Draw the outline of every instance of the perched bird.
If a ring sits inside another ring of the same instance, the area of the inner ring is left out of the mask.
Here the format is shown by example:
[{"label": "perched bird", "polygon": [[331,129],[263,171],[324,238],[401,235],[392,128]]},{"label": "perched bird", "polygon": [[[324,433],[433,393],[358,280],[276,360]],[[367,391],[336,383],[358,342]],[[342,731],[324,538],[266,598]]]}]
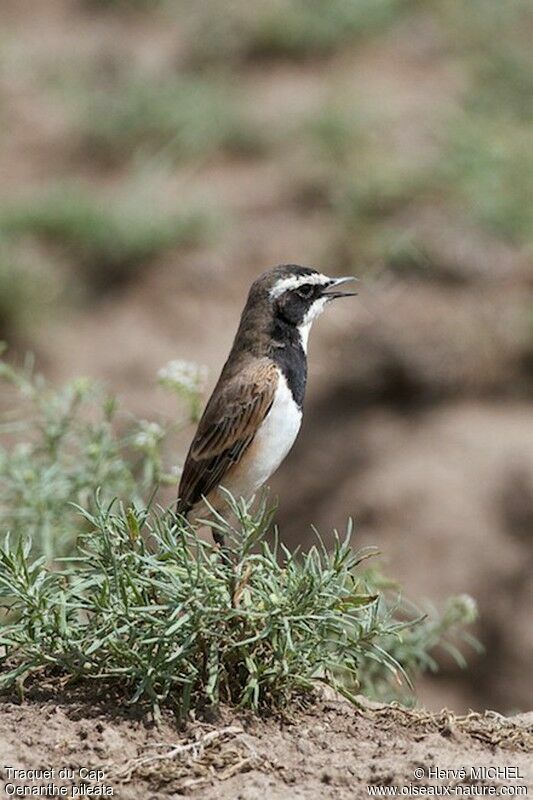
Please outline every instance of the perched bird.
[{"label": "perched bird", "polygon": [[[307,343],[311,324],[330,300],[356,294],[337,290],[353,277],[331,278],[312,268],[295,265],[282,265],[263,273],[252,285],[229,356],[201,418],[186,459],[180,481],[177,513],[193,519],[207,515],[204,499],[217,511],[223,509],[225,502],[221,487],[231,492],[234,497],[250,498],[277,469],[292,447],[300,427],[307,375]],[[221,537],[213,530],[214,540],[222,544]]]}]

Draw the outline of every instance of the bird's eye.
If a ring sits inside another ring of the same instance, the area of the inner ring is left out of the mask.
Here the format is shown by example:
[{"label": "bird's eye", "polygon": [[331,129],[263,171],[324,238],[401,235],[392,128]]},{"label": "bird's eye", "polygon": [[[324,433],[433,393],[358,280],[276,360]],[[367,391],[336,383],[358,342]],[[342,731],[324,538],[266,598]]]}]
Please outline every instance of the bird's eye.
[{"label": "bird's eye", "polygon": [[309,299],[312,295],[314,291],[314,287],[308,284],[304,285],[297,289],[297,293],[301,298],[305,299]]}]

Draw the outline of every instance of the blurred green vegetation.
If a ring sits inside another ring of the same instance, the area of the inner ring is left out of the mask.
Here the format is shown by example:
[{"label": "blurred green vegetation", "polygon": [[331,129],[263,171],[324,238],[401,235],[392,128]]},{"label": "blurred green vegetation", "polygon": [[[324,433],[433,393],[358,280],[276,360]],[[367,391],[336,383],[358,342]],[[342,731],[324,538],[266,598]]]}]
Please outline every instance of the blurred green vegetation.
[{"label": "blurred green vegetation", "polygon": [[283,58],[297,61],[333,55],[340,49],[366,36],[374,35],[392,24],[413,5],[412,0],[274,0],[273,2],[231,3],[222,17],[217,12],[217,4],[211,1],[202,4],[191,54],[192,62],[196,64],[245,60]]},{"label": "blurred green vegetation", "polygon": [[463,86],[458,105],[451,107],[443,126],[435,131],[435,152],[430,160],[400,154],[386,147],[380,132],[389,125],[386,116],[362,126],[350,109],[319,117],[321,125],[311,129],[331,163],[329,183],[320,175],[320,185],[339,223],[335,253],[348,264],[359,258],[396,270],[401,265],[432,278],[431,258],[413,243],[409,230],[402,229],[401,219],[410,211],[413,229],[421,210],[434,208],[462,215],[466,222],[518,247],[529,246],[533,243],[533,218],[531,200],[533,193],[533,129],[531,125],[533,60],[527,30],[533,31],[533,20],[525,3],[472,3],[468,8],[463,3],[445,3],[431,7],[453,67],[461,69]]},{"label": "blurred green vegetation", "polygon": [[[35,330],[35,325],[56,307],[60,292],[57,277],[41,257],[16,247],[0,236],[0,341],[9,340],[17,343],[22,340],[27,340]],[[48,266],[48,272],[43,268]]]},{"label": "blurred green vegetation", "polygon": [[236,155],[258,155],[265,148],[266,133],[249,117],[240,97],[218,78],[170,77],[164,81],[148,78],[132,77],[128,74],[121,77],[111,89],[107,86],[93,92],[82,91],[83,108],[79,125],[83,143],[91,157],[114,161],[125,160],[140,149],[149,154],[164,151],[166,155],[185,161],[206,158],[218,152]]},{"label": "blurred green vegetation", "polygon": [[[60,175],[26,201],[5,200],[0,207],[0,231],[9,244],[9,257],[1,253],[0,330],[11,336],[24,325],[22,319],[40,292],[13,259],[28,239],[38,241],[51,261],[67,261],[93,297],[127,285],[168,252],[178,259],[194,246],[224,246],[232,225],[217,228],[205,206],[211,191],[211,170],[243,170],[234,157],[246,156],[246,169],[268,165],[283,176],[283,191],[268,202],[287,216],[317,212],[326,232],[314,255],[315,263],[334,260],[339,269],[392,270],[426,279],[434,277],[439,255],[427,250],[417,228],[420,217],[432,209],[516,248],[530,248],[533,241],[533,126],[533,58],[530,44],[533,23],[528,1],[458,0],[277,0],[271,3],[234,1],[221,10],[214,0],[146,3],[142,0],[80,0],[79,7],[124,22],[124,40],[111,50],[70,52],[68,60],[37,61],[26,68],[44,103],[47,97],[68,128]],[[377,84],[368,92],[364,75],[374,78],[389,60],[398,73],[398,87],[409,86],[404,102],[417,92],[428,64],[439,64],[442,102],[437,94],[434,108],[407,110]],[[127,38],[134,35],[143,45],[136,60],[125,57]],[[153,171],[159,170],[173,186],[148,187]],[[160,54],[158,38],[166,28],[172,33]],[[213,202],[227,211],[224,193]],[[427,142],[421,150],[417,135]]]},{"label": "blurred green vegetation", "polygon": [[90,10],[97,11],[101,10],[122,12],[127,11],[141,11],[152,10],[163,4],[166,0],[79,0],[80,6],[85,7]]},{"label": "blurred green vegetation", "polygon": [[161,206],[143,192],[136,192],[134,186],[128,186],[129,193],[123,192],[117,199],[103,200],[80,186],[64,185],[52,189],[48,194],[6,209],[0,215],[0,230],[11,239],[26,236],[33,236],[48,242],[69,258],[80,273],[86,287],[97,294],[129,282],[159,254],[171,248],[187,247],[204,240],[212,229],[213,220],[206,211],[179,210]]},{"label": "blurred green vegetation", "polygon": [[533,58],[531,44],[533,21],[531,6],[522,0],[503,4],[493,0],[483,3],[476,1],[469,4],[444,3],[437,7],[437,17],[443,25],[453,55],[465,72],[466,80],[460,109],[452,115],[442,138],[441,160],[435,176],[445,184],[447,201],[465,211],[469,218],[497,236],[520,245],[530,245],[533,241],[533,217],[530,200],[533,190],[533,130],[531,126],[533,106]]},{"label": "blurred green vegetation", "polygon": [[475,117],[465,115],[450,134],[442,171],[442,176],[451,199],[467,211],[468,215],[483,224],[488,231],[518,244],[531,244],[533,240],[533,207],[531,203],[533,171],[533,137],[531,131],[517,124],[509,124],[497,116]]}]

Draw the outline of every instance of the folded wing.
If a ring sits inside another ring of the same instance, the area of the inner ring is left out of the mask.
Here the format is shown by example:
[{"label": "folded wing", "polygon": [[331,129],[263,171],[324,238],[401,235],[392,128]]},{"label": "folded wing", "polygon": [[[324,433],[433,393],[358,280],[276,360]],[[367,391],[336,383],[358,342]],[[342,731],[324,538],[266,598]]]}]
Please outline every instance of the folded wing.
[{"label": "folded wing", "polygon": [[278,369],[269,359],[261,361],[254,360],[248,368],[241,369],[233,379],[224,381],[222,389],[214,391],[201,419],[186,459],[180,483],[177,513],[186,514],[204,497],[219,485],[224,485],[224,477],[232,466],[238,463],[252,442],[258,429],[272,406],[278,381]]}]

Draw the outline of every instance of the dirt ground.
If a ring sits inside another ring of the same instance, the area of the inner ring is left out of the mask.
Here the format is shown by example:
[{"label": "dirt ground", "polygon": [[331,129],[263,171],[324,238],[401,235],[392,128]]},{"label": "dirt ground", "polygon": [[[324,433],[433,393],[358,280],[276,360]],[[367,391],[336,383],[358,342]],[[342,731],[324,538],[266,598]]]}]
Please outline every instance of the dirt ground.
[{"label": "dirt ground", "polygon": [[[110,711],[105,703],[88,704],[85,697],[72,695],[68,698],[27,701],[20,705],[4,700],[0,705],[0,747],[4,790],[13,793],[11,786],[65,785],[72,797],[72,786],[85,784],[103,795],[111,787],[114,796],[128,800],[140,797],[156,800],[184,795],[215,800],[270,800],[334,798],[339,800],[368,797],[374,787],[440,786],[495,787],[499,794],[503,787],[532,786],[533,717],[530,713],[508,718],[489,712],[458,717],[444,710],[437,714],[366,703],[359,709],[335,697],[319,699],[318,704],[284,718],[258,720],[252,716],[223,712],[217,720],[191,723],[179,731],[172,717],[165,717],[157,728],[125,712]],[[56,770],[52,776],[20,776],[8,769]],[[74,778],[58,777],[64,769],[71,770]],[[490,772],[491,768],[507,768],[507,772]],[[470,771],[490,767],[488,773]]]}]

